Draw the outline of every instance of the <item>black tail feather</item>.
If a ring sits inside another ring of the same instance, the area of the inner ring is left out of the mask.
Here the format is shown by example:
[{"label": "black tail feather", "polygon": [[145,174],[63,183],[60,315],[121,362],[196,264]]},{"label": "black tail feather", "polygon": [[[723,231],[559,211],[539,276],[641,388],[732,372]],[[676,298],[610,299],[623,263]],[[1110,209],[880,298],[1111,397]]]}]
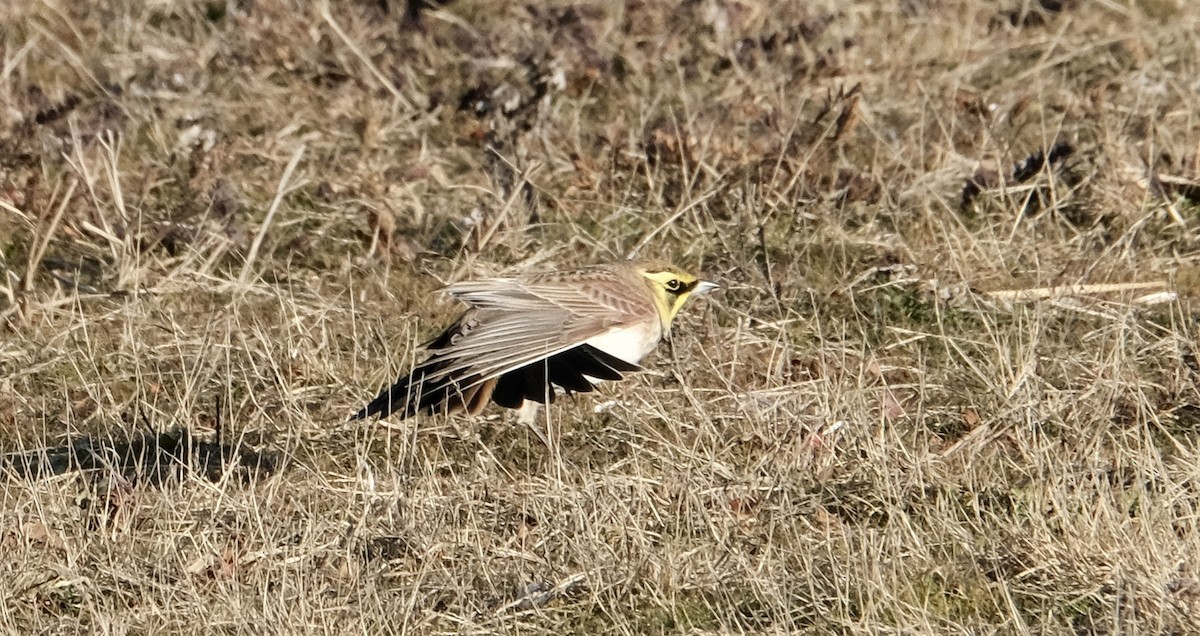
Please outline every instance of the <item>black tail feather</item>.
[{"label": "black tail feather", "polygon": [[[399,412],[402,418],[408,418],[419,412],[432,413],[440,409],[454,410],[461,405],[462,399],[453,382],[449,380],[426,384],[425,379],[431,371],[437,369],[436,365],[422,364],[407,375],[401,375],[392,386],[383,390],[366,406],[354,415],[351,420],[365,419],[376,415],[383,418]],[[449,398],[452,393],[458,397],[459,404],[451,406]]]},{"label": "black tail feather", "polygon": [[[570,393],[587,393],[595,389],[588,377],[605,380],[621,380],[624,373],[641,370],[640,366],[625,361],[588,345],[583,345],[506,373],[498,379],[490,399],[503,408],[519,408],[526,399],[540,403],[553,402],[555,385]],[[427,361],[408,375],[402,376],[350,419],[355,420],[376,416],[381,418],[400,412],[403,419],[419,413],[451,412],[466,408],[475,395],[468,388],[466,396],[458,387],[470,387],[477,383],[478,377],[441,379],[430,383],[425,382],[426,377],[437,370],[444,361]]]},{"label": "black tail feather", "polygon": [[363,419],[377,415],[381,418],[389,416],[394,412],[403,408],[406,417],[410,416],[408,405],[411,401],[410,388],[413,379],[418,373],[419,369],[408,376],[401,376],[390,388],[386,388],[368,404],[349,419],[354,420]]},{"label": "black tail feather", "polygon": [[554,397],[553,385],[557,385],[569,393],[587,393],[593,390],[594,386],[588,377],[604,380],[619,380],[623,378],[623,373],[641,370],[639,365],[629,363],[588,345],[583,345],[508,373],[500,377],[492,397],[493,401],[504,408],[519,408],[525,399],[541,403],[553,403]]}]

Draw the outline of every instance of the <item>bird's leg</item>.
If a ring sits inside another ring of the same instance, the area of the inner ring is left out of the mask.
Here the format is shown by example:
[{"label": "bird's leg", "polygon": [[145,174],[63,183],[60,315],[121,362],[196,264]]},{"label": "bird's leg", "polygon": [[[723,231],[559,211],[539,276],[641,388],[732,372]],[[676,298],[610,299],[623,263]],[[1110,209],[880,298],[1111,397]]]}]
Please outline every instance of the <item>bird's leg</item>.
[{"label": "bird's leg", "polygon": [[518,422],[523,425],[531,426],[537,423],[537,419],[541,404],[532,400],[525,400],[517,412]]},{"label": "bird's leg", "polygon": [[551,448],[551,444],[546,432],[542,428],[540,424],[538,415],[542,405],[532,400],[526,400],[517,411],[517,420],[520,425],[528,426],[548,448]]}]

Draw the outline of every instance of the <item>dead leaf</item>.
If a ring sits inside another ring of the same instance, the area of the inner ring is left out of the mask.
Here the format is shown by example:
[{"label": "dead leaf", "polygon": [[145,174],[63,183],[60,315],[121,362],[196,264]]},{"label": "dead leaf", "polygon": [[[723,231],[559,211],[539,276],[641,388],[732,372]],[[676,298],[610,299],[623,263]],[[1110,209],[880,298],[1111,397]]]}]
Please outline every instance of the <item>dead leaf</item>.
[{"label": "dead leaf", "polygon": [[894,421],[903,417],[906,415],[906,411],[898,399],[889,391],[884,394],[882,401],[883,416],[889,421]]},{"label": "dead leaf", "polygon": [[218,579],[232,579],[236,574],[238,564],[236,555],[232,548],[226,548],[222,553],[216,568],[212,571],[211,576]]},{"label": "dead leaf", "polygon": [[751,521],[757,517],[757,511],[759,503],[755,498],[733,498],[728,501],[728,507],[735,518],[742,522]]},{"label": "dead leaf", "polygon": [[370,228],[373,235],[378,237],[379,244],[385,252],[390,250],[396,228],[396,221],[394,216],[391,211],[385,208],[373,209],[368,211]]},{"label": "dead leaf", "polygon": [[40,522],[28,522],[22,526],[21,532],[30,542],[51,548],[60,549],[64,547],[65,543],[60,535],[44,524]]},{"label": "dead leaf", "polygon": [[829,512],[822,506],[818,506],[814,514],[817,525],[825,529],[831,529],[841,525],[840,519],[836,515]]}]

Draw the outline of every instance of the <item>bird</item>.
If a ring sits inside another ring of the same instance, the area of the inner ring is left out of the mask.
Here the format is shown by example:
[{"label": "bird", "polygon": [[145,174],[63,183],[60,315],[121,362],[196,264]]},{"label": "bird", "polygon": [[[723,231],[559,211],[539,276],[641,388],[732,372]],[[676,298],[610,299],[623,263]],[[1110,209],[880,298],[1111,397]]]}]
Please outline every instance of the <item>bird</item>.
[{"label": "bird", "polygon": [[600,381],[622,380],[625,374],[644,370],[639,363],[670,335],[672,322],[688,299],[720,287],[660,260],[617,261],[568,271],[554,271],[460,282],[441,290],[468,307],[442,334],[422,346],[429,355],[350,418],[356,420],[399,413],[402,419],[421,414],[466,412],[478,416],[490,402],[509,409],[521,408],[527,400],[553,404],[556,386],[565,393],[590,393]]}]

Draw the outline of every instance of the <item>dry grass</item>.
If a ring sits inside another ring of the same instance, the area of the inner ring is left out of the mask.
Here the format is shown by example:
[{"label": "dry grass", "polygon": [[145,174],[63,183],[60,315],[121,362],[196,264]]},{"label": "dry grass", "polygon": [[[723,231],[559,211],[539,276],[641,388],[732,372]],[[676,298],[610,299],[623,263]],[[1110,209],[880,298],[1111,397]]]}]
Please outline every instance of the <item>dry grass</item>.
[{"label": "dry grass", "polygon": [[[1184,0],[1086,2],[947,0],[866,3],[725,1],[513,6],[462,0],[411,19],[403,7],[347,1],[322,9],[280,0],[187,3],[47,0],[0,5],[0,450],[7,454],[0,500],[0,631],[12,633],[905,633],[1195,633],[1200,630],[1200,402],[1194,316],[1200,187],[1200,6]],[[690,306],[673,342],[653,359],[658,372],[551,409],[559,446],[549,449],[510,415],[349,425],[345,422],[455,310],[428,293],[445,281],[500,269],[587,263],[635,253],[662,255],[727,283],[726,293]]]}]

